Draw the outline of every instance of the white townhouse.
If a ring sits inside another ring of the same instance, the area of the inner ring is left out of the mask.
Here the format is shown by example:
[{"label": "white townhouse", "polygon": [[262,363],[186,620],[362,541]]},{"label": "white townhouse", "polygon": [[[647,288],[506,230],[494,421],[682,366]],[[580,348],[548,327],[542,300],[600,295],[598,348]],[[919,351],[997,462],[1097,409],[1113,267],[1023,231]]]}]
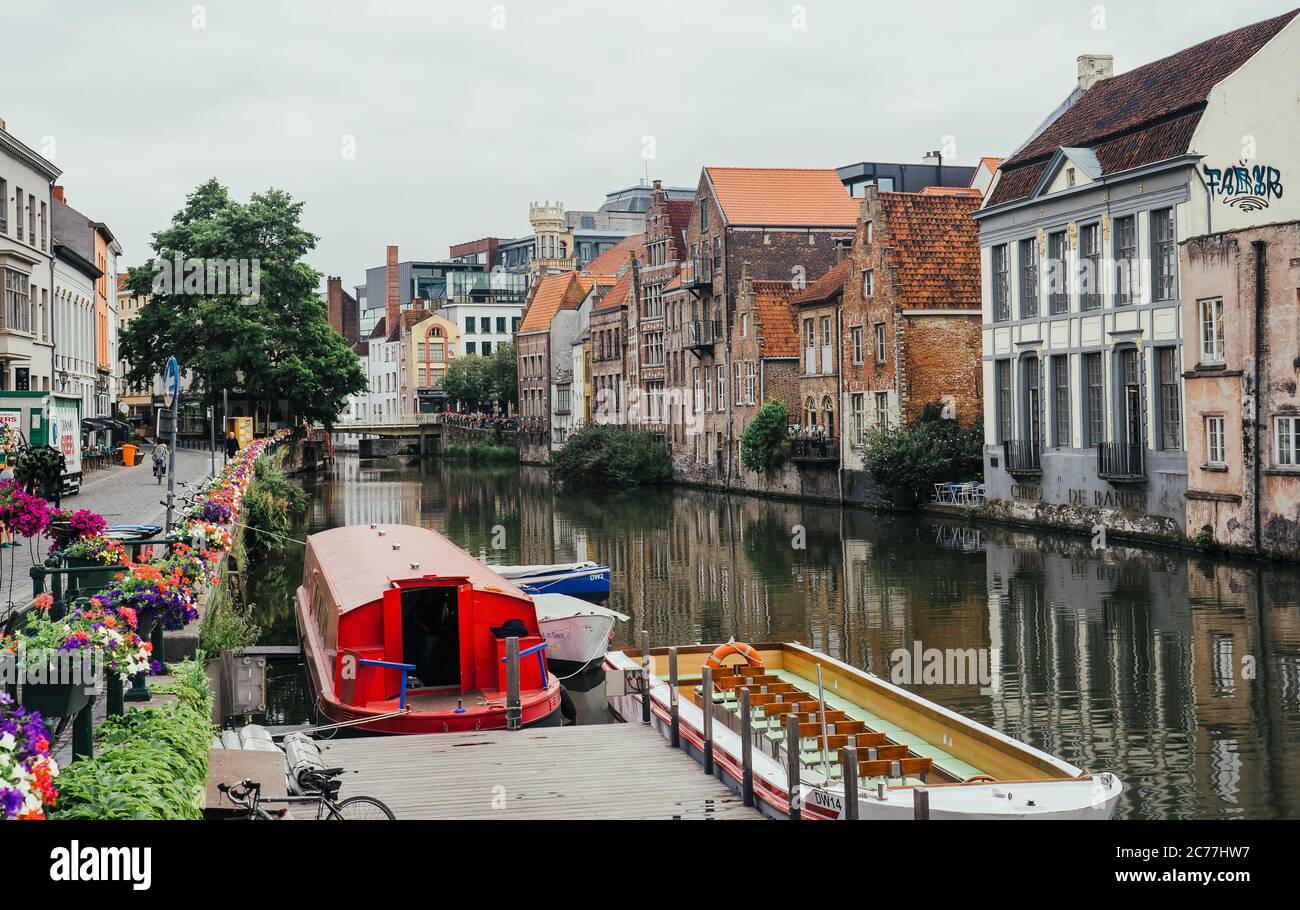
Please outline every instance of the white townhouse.
[{"label": "white townhouse", "polygon": [[[1114,77],[1109,56],[1079,57],[1079,84],[1061,106],[1003,163],[979,213],[982,282],[985,473],[989,506],[1017,519],[1175,539],[1184,536],[1188,457],[1183,378],[1196,364],[1196,346],[1182,337],[1183,300],[1179,271],[1179,245],[1191,237],[1280,217],[1281,183],[1297,172],[1296,31],[1295,11],[1232,32]],[[1225,166],[1242,195],[1236,206],[1220,206]]]}]

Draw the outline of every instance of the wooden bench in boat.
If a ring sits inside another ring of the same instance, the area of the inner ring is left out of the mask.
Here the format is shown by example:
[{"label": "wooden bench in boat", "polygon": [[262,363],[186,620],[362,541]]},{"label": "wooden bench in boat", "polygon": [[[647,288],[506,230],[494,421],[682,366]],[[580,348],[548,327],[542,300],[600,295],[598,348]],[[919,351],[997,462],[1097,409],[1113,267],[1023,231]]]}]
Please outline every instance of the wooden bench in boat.
[{"label": "wooden bench in boat", "polygon": [[933,771],[933,760],[929,758],[914,757],[889,760],[885,759],[872,760],[860,759],[858,763],[858,775],[859,779],[880,777],[889,778],[916,778],[927,783],[929,774]]}]

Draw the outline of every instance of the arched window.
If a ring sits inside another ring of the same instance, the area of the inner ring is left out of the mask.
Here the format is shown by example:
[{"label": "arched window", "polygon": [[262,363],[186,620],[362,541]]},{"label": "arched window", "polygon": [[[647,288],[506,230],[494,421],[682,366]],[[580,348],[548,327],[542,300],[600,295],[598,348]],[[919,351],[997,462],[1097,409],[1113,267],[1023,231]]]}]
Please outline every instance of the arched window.
[{"label": "arched window", "polygon": [[806,400],[805,404],[806,422],[806,427],[809,432],[813,431],[817,423],[817,409],[815,400],[810,396]]},{"label": "arched window", "polygon": [[825,434],[829,437],[833,436],[835,431],[834,412],[832,399],[828,396],[824,396],[822,403],[822,408],[824,416],[824,423]]}]

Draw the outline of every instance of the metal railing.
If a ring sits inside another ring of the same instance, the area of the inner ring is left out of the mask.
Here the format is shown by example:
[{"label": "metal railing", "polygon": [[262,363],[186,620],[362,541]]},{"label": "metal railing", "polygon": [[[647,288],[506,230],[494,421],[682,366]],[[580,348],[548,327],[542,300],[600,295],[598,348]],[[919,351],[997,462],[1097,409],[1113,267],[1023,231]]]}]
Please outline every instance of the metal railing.
[{"label": "metal railing", "polygon": [[1012,474],[1041,474],[1042,469],[1041,460],[1041,446],[1037,440],[1006,440],[1003,444],[1005,469]]},{"label": "metal railing", "polygon": [[797,461],[821,462],[839,460],[839,442],[835,438],[802,436],[792,440],[792,450],[791,457]]},{"label": "metal railing", "polygon": [[1130,443],[1126,442],[1105,442],[1097,444],[1098,454],[1098,476],[1104,479],[1137,479],[1146,477],[1143,446]]},{"label": "metal railing", "polygon": [[698,288],[711,287],[713,282],[714,262],[713,256],[690,257],[684,262],[681,269],[681,283],[684,288]]},{"label": "metal railing", "polygon": [[722,320],[697,320],[689,323],[688,342],[688,347],[702,347],[711,346],[722,340]]}]

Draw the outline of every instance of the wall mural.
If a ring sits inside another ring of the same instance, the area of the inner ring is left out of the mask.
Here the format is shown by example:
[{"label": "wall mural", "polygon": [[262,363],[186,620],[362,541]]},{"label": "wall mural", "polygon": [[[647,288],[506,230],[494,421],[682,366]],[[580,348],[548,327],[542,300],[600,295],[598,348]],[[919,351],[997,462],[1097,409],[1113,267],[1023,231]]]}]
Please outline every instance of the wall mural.
[{"label": "wall mural", "polygon": [[1261,165],[1246,166],[1242,164],[1220,169],[1202,165],[1212,199],[1247,212],[1259,211],[1268,207],[1271,200],[1283,198],[1283,186],[1279,169],[1271,166]]}]

